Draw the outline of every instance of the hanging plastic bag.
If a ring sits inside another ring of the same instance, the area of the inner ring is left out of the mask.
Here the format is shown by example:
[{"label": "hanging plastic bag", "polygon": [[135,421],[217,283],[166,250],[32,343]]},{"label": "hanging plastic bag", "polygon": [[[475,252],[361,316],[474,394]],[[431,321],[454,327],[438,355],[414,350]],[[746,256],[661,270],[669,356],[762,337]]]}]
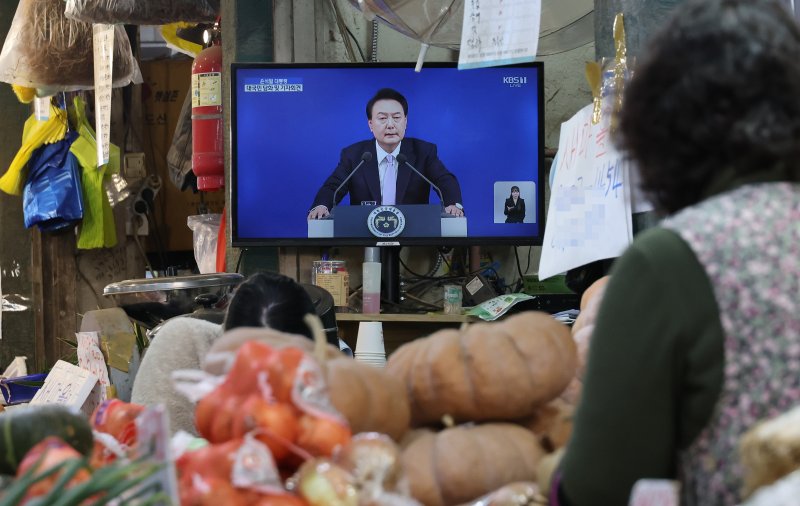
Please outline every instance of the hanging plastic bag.
[{"label": "hanging plastic bag", "polygon": [[73,106],[69,108],[71,119],[75,129],[79,132],[79,136],[72,145],[71,152],[77,159],[82,171],[82,183],[84,199],[86,205],[83,220],[79,229],[77,249],[87,249],[107,247],[114,247],[117,243],[116,231],[112,207],[105,193],[104,182],[110,173],[115,173],[119,171],[120,158],[120,149],[111,143],[110,148],[110,159],[107,165],[98,166],[97,160],[96,136],[93,128],[86,117],[85,104],[80,97],[74,97]]},{"label": "hanging plastic bag", "polygon": [[192,170],[192,126],[191,115],[192,93],[187,93],[177,122],[172,141],[168,151],[166,160],[170,179],[177,189],[183,191],[190,187],[197,188],[196,178]]},{"label": "hanging plastic bag", "polygon": [[[0,81],[40,90],[39,95],[51,95],[58,91],[73,91],[93,88],[94,80],[93,53],[93,32],[91,24],[69,19],[64,14],[64,0],[21,0],[0,54]],[[115,29],[113,65],[113,87],[142,82],[141,74],[132,52],[129,39],[123,27],[118,25]]]},{"label": "hanging plastic bag", "polygon": [[34,153],[29,162],[29,173],[23,192],[24,223],[27,229],[37,224],[42,231],[53,231],[75,225],[83,216],[83,203],[79,173],[79,168],[76,158],[70,152],[70,146],[77,136],[75,132],[69,132],[64,140],[40,148]]},{"label": "hanging plastic bag", "polygon": [[42,121],[38,120],[35,115],[31,115],[26,122],[23,129],[22,144],[8,169],[0,178],[0,190],[9,194],[17,196],[21,195],[27,175],[28,162],[36,149],[46,144],[51,144],[63,139],[67,131],[67,113],[51,103],[49,119]]},{"label": "hanging plastic bag", "polygon": [[66,0],[66,17],[90,23],[150,25],[161,25],[180,21],[191,22],[212,21],[218,16],[220,4],[219,0]]},{"label": "hanging plastic bag", "polygon": [[208,274],[218,272],[216,267],[217,247],[218,235],[222,217],[220,214],[203,214],[201,215],[188,216],[187,221],[188,226],[193,232],[193,242],[195,259],[201,274]]}]

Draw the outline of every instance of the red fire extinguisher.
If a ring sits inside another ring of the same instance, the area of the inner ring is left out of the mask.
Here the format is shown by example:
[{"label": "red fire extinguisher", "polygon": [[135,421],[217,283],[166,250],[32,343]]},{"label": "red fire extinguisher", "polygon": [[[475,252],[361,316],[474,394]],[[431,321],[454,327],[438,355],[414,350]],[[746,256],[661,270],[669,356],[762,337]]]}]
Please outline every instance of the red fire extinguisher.
[{"label": "red fire extinguisher", "polygon": [[214,28],[206,33],[206,41],[209,45],[198,54],[193,63],[191,72],[192,114],[192,169],[196,176],[198,189],[202,191],[215,191],[224,187],[223,123],[222,104],[222,71],[223,63],[219,19]]}]

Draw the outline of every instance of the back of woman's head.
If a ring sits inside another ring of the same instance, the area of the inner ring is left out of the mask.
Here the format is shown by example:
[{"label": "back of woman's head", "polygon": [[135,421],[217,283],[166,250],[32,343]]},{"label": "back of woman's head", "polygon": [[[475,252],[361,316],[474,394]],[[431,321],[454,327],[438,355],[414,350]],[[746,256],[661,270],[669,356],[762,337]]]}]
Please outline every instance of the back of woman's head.
[{"label": "back of woman's head", "polygon": [[689,0],[676,9],[674,16],[651,42],[645,56],[634,69],[634,77],[626,88],[619,124],[619,144],[639,166],[643,188],[662,211],[674,212],[702,200],[713,182],[723,172],[736,180],[771,168],[791,180],[798,180],[800,151],[800,30],[780,0]]},{"label": "back of woman's head", "polygon": [[302,286],[287,276],[275,273],[257,273],[238,286],[227,309],[224,325],[225,330],[241,327],[268,327],[279,331],[312,337],[311,332],[304,321],[305,314],[314,314],[315,310],[310,297]]}]

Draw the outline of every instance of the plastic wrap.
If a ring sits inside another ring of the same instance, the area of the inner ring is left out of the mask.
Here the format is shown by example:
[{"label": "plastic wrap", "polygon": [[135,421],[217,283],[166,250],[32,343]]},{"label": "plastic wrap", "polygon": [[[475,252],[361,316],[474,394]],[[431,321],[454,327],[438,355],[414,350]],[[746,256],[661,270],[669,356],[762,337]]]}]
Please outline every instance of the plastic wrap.
[{"label": "plastic wrap", "polygon": [[188,226],[193,232],[193,244],[195,259],[201,274],[208,274],[217,272],[216,265],[217,248],[218,234],[222,218],[221,214],[204,214],[200,215],[188,216],[187,221]]},{"label": "plastic wrap", "polygon": [[[377,18],[392,28],[409,37],[425,44],[457,50],[460,46],[463,17],[464,0],[431,0],[424,2],[410,2],[406,0],[350,0],[351,4],[369,18]],[[592,0],[542,0],[539,55],[555,54],[579,47],[594,40],[593,13],[594,6]]]},{"label": "plastic wrap", "polygon": [[517,482],[504,486],[496,491],[484,496],[469,504],[469,506],[521,506],[544,505],[548,504],[547,499],[540,493],[538,485],[534,483],[524,482]]},{"label": "plastic wrap", "polygon": [[23,201],[24,223],[27,229],[37,224],[42,231],[58,230],[72,226],[82,219],[84,209],[78,162],[68,149],[77,135],[71,131],[64,140],[40,148],[34,153],[29,162],[29,174],[23,190]]},{"label": "plastic wrap", "polygon": [[[21,86],[46,90],[45,94],[53,94],[58,91],[73,91],[93,88],[94,83],[93,50],[93,33],[91,24],[69,19],[64,14],[64,0],[21,0],[0,54],[0,81]],[[132,82],[141,83],[142,79],[126,33],[122,26],[116,26],[115,31],[113,74],[113,87],[122,87]]]},{"label": "plastic wrap", "polygon": [[172,142],[169,148],[166,159],[169,173],[169,177],[175,187],[182,191],[193,186],[196,190],[196,179],[192,170],[192,129],[191,112],[192,94],[187,92],[174,132]]},{"label": "plastic wrap", "polygon": [[73,19],[89,23],[152,25],[161,25],[180,21],[189,22],[214,21],[219,12],[220,0],[66,0],[66,16]]}]

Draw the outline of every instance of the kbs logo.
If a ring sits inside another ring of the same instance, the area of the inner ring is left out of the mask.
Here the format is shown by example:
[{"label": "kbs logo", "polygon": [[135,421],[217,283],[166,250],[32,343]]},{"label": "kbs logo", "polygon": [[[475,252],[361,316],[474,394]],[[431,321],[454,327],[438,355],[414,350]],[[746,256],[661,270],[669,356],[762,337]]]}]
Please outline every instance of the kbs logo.
[{"label": "kbs logo", "polygon": [[511,76],[503,77],[503,84],[507,84],[510,87],[520,87],[527,83],[527,77]]}]

